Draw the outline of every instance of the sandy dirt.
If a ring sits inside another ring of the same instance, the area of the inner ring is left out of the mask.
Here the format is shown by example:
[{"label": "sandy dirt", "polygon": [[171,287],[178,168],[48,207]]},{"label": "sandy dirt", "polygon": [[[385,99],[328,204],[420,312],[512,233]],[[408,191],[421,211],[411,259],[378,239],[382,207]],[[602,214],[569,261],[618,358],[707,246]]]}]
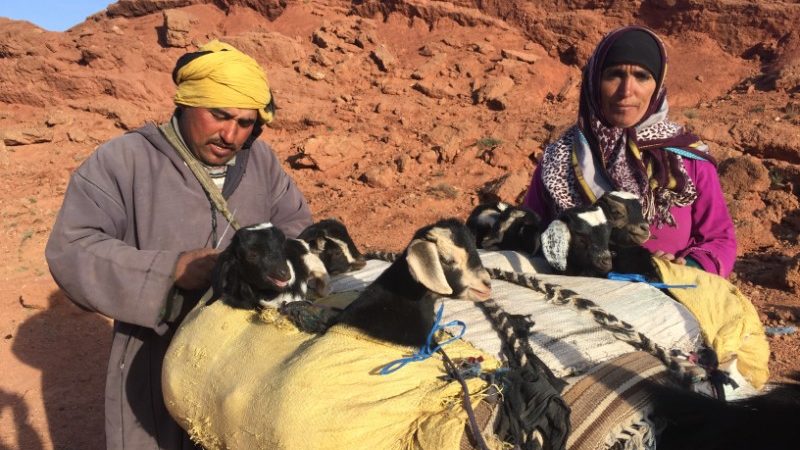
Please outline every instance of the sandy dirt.
[{"label": "sandy dirt", "polygon": [[[2,276],[0,300],[0,449],[103,449],[103,387],[112,326],[108,319],[79,309],[65,298],[50,277],[42,252],[72,171],[102,142],[147,122],[165,120],[172,111],[170,73],[177,57],[216,36],[255,56],[266,68],[279,106],[276,122],[264,135],[308,198],[316,219],[335,217],[345,222],[362,250],[401,250],[414,230],[441,217],[464,217],[483,198],[519,202],[542,149],[576,119],[580,67],[605,31],[630,22],[650,26],[663,36],[670,54],[668,77],[672,117],[705,139],[720,164],[720,173],[739,239],[739,259],[731,279],[753,301],[766,325],[797,325],[800,320],[800,210],[800,34],[800,3],[779,1],[743,2],[733,0],[624,2],[604,1],[534,2],[522,1],[292,1],[283,2],[122,0],[65,33],[47,32],[27,23],[0,19],[0,163],[7,185],[0,193]],[[770,338],[772,379],[785,380],[800,369],[800,335]]]}]

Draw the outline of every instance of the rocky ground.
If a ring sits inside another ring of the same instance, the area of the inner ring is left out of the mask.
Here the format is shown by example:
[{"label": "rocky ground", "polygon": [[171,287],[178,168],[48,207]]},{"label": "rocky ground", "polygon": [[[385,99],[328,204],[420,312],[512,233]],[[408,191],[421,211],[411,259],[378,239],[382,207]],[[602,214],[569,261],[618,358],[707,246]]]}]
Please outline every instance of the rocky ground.
[{"label": "rocky ground", "polygon": [[[166,120],[172,109],[171,70],[178,56],[213,38],[222,38],[252,55],[266,67],[279,107],[276,123],[264,134],[307,197],[317,218],[337,217],[347,224],[362,249],[401,250],[414,230],[443,216],[464,217],[483,198],[519,201],[543,147],[575,120],[580,67],[606,30],[634,22],[652,27],[664,37],[671,58],[667,77],[673,119],[686,125],[710,144],[737,228],[740,255],[732,281],[753,300],[767,325],[796,325],[800,318],[800,210],[800,33],[800,3],[787,1],[689,0],[616,1],[430,0],[359,1],[325,0],[122,0],[64,33],[47,32],[23,21],[0,20],[0,166],[8,183],[0,193],[0,252],[5,262],[0,270],[0,448],[103,448],[102,392],[111,326],[109,320],[80,310],[66,300],[50,277],[42,252],[71,173],[101,142],[148,122]],[[770,338],[773,351],[770,366],[775,380],[786,379],[800,368],[800,335]]]}]

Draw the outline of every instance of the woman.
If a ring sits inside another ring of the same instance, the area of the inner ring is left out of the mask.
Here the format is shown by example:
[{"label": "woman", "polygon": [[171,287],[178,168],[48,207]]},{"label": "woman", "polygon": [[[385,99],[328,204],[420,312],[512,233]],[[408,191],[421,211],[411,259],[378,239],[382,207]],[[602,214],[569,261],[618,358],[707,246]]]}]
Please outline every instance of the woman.
[{"label": "woman", "polygon": [[638,195],[653,235],[644,245],[655,255],[677,263],[690,265],[727,277],[732,269],[736,254],[735,230],[722,193],[714,161],[708,153],[708,147],[694,135],[667,119],[668,107],[664,82],[667,66],[667,58],[663,44],[653,32],[643,27],[631,26],[612,31],[600,43],[584,68],[577,124],[546,148],[541,162],[537,167],[524,201],[525,205],[549,221],[562,211],[576,205],[591,204],[605,192],[612,190],[625,191]]}]

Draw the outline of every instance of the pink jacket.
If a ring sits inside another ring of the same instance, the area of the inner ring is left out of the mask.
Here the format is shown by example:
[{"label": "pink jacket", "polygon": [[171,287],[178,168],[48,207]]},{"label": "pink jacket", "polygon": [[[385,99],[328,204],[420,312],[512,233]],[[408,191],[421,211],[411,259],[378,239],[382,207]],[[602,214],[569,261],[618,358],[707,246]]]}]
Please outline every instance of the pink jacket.
[{"label": "pink jacket", "polygon": [[[659,250],[681,257],[691,257],[706,271],[727,277],[733,269],[737,251],[735,229],[724,198],[715,166],[711,162],[684,158],[685,167],[689,176],[697,187],[698,197],[692,205],[684,207],[674,207],[670,210],[676,222],[676,227],[651,225],[651,238],[643,245],[651,251]],[[550,197],[542,183],[540,165],[535,171],[523,203],[527,207],[539,214],[546,224],[553,220]]]}]

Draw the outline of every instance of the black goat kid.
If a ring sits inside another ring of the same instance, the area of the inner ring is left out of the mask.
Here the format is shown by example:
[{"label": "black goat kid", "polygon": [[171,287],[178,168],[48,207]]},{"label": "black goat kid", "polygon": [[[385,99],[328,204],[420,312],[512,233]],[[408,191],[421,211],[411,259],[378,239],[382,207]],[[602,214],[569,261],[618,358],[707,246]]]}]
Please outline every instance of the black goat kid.
[{"label": "black goat kid", "polygon": [[346,272],[363,268],[366,264],[366,260],[356,247],[344,224],[334,219],[324,219],[308,227],[299,234],[298,238],[308,243],[312,252],[316,254],[322,261],[331,277]]},{"label": "black goat kid", "polygon": [[524,208],[512,206],[502,202],[479,204],[471,213],[466,222],[467,227],[474,234],[477,247],[488,250],[510,250],[519,251],[534,255],[540,251],[540,238],[542,230],[542,222],[540,217],[534,212]]},{"label": "black goat kid", "polygon": [[312,253],[305,242],[293,239],[287,239],[282,231],[268,223],[238,229],[231,243],[219,256],[213,275],[214,299],[219,298],[231,306],[239,308],[253,309],[267,301],[289,301],[304,300],[310,287],[318,296],[327,294],[329,277],[322,262]]},{"label": "black goat kid", "polygon": [[344,310],[338,319],[338,323],[350,325],[363,331],[372,337],[400,345],[419,347],[425,343],[434,322],[434,302],[441,296],[478,302],[487,300],[491,293],[490,277],[482,265],[476,249],[473,236],[461,222],[455,219],[447,219],[423,228],[416,232],[406,250],[371,284]]}]

